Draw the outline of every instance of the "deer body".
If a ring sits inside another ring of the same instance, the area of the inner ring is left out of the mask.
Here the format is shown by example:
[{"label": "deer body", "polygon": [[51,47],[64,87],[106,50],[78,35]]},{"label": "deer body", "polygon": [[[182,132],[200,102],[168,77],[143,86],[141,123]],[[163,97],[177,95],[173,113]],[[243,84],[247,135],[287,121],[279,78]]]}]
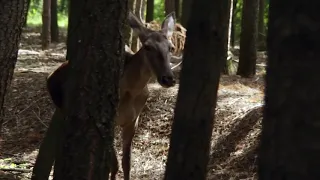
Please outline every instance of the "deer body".
[{"label": "deer body", "polygon": [[[129,180],[130,178],[131,147],[132,141],[138,122],[138,118],[149,96],[149,91],[147,85],[152,76],[156,76],[159,84],[166,88],[171,87],[175,85],[174,75],[170,66],[171,51],[173,46],[169,39],[172,35],[175,23],[174,13],[168,14],[162,24],[162,30],[158,31],[151,30],[144,27],[140,21],[130,12],[128,18],[129,26],[137,33],[142,44],[141,48],[137,53],[133,54],[126,49],[125,55],[126,61],[124,71],[119,83],[120,91],[120,100],[118,108],[118,114],[115,118],[116,124],[120,126],[122,130],[122,151],[123,149],[122,166],[125,180]],[[69,67],[68,60],[47,77],[47,85],[49,93],[53,101],[57,108],[63,108],[65,80]],[[115,149],[113,148],[111,167],[111,179],[114,180],[118,170],[118,163]]]}]

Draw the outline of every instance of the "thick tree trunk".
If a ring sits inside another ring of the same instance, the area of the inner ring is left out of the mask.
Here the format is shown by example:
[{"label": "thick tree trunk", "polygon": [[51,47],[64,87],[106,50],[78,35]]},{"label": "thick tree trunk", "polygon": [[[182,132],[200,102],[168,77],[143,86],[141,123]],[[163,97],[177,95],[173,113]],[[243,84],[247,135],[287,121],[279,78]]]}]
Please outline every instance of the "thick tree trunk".
[{"label": "thick tree trunk", "polygon": [[9,1],[2,1],[0,8],[0,130],[1,132],[4,115],[3,106],[4,104],[5,96],[11,82],[14,70],[18,55],[19,44],[23,25],[24,25],[27,12],[27,6],[28,8],[27,0],[11,0]]},{"label": "thick tree trunk", "polygon": [[257,0],[244,0],[243,2],[242,17],[241,27],[240,44],[240,50],[239,63],[237,73],[237,75],[239,75],[242,77],[251,77],[255,75],[256,71],[256,61],[257,57],[256,52],[257,29],[258,9],[259,1]]},{"label": "thick tree trunk", "polygon": [[57,4],[57,0],[51,0],[51,41],[54,42],[58,42],[59,40],[59,32],[58,21]]},{"label": "thick tree trunk", "polygon": [[204,0],[202,1],[194,1],[192,11],[192,15],[187,27],[187,37],[184,54],[185,58],[182,65],[180,85],[175,111],[174,121],[172,127],[172,133],[170,141],[170,147],[164,180],[175,180],[179,179],[198,180],[206,180],[207,165],[209,157],[210,142],[214,118],[214,111],[216,104],[218,86],[222,63],[226,57],[227,49],[227,37],[230,3],[225,0]]},{"label": "thick tree trunk", "polygon": [[320,1],[316,0],[303,1],[301,0],[286,1],[276,0],[270,2],[267,48],[268,48],[268,62],[266,80],[266,88],[264,117],[262,121],[262,130],[261,143],[259,155],[259,180],[278,180],[282,179],[307,180],[316,180],[320,179],[320,140],[320,113],[319,109],[320,91],[320,73],[319,69],[320,65],[320,31],[319,27],[320,15],[318,8],[320,5]]},{"label": "thick tree trunk", "polygon": [[51,0],[43,0],[43,4],[42,19],[42,49],[44,50],[48,49],[51,42],[50,32],[51,28]]},{"label": "thick tree trunk", "polygon": [[175,0],[165,0],[165,15],[166,15],[174,11],[175,11]]},{"label": "thick tree trunk", "polygon": [[265,1],[267,0],[259,0],[259,9],[258,26],[258,30],[257,45],[257,49],[262,51],[265,50],[266,46],[265,29],[264,17],[265,11]]},{"label": "thick tree trunk", "polygon": [[154,17],[154,0],[147,0],[146,16],[146,22],[150,22],[153,21]]},{"label": "thick tree trunk", "polygon": [[193,0],[183,0],[182,5],[182,9],[181,24],[185,27],[187,27],[187,24],[189,19],[191,8],[191,7]]},{"label": "thick tree trunk", "polygon": [[67,80],[66,102],[64,102],[65,111],[67,116],[66,118],[63,144],[59,161],[59,168],[55,170],[56,180],[97,179],[107,179],[110,171],[111,155],[111,151],[113,147],[114,125],[114,117],[116,114],[119,98],[119,82],[123,56],[124,44],[121,33],[124,27],[127,7],[127,1],[98,0],[86,1],[87,4],[81,12],[91,14],[91,16],[80,15],[84,18],[74,30],[76,34],[78,42],[76,48],[76,56],[71,57],[75,59],[70,59],[70,66],[72,67]]}]

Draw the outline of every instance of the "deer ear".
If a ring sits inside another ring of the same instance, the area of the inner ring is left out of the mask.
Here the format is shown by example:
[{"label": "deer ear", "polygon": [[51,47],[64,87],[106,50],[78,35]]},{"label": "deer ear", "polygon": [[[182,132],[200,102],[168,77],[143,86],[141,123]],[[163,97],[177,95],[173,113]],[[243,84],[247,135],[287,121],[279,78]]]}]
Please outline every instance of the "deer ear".
[{"label": "deer ear", "polygon": [[167,15],[162,23],[162,27],[161,25],[162,30],[161,31],[166,35],[168,39],[170,39],[174,31],[175,27],[175,13],[174,11],[172,12]]},{"label": "deer ear", "polygon": [[142,42],[145,38],[146,34],[146,29],[139,19],[130,11],[128,15],[128,22],[129,26],[133,29],[134,33],[136,33],[139,37]]}]

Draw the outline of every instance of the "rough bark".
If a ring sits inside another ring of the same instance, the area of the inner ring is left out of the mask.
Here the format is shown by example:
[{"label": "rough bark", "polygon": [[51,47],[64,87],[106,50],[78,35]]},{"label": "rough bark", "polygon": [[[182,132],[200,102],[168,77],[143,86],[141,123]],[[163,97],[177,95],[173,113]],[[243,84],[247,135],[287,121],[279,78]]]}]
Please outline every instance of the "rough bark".
[{"label": "rough bark", "polygon": [[167,15],[172,12],[175,11],[175,0],[165,0],[165,15]]},{"label": "rough bark", "polygon": [[51,0],[43,0],[43,4],[42,19],[42,49],[44,50],[48,49],[51,42],[50,32],[51,28]]},{"label": "rough bark", "polygon": [[181,24],[185,27],[187,27],[187,24],[189,19],[191,8],[191,7],[193,0],[183,0],[182,5],[182,9]]},{"label": "rough bark", "polygon": [[68,24],[67,43],[67,50],[66,59],[68,60],[75,59],[76,52],[76,48],[78,43],[77,39],[78,33],[82,33],[77,31],[76,30],[76,29],[81,19],[82,7],[86,6],[85,5],[85,1],[83,0],[69,0],[68,9],[69,9],[68,14]]},{"label": "rough bark", "polygon": [[265,50],[266,46],[265,29],[264,17],[265,11],[265,1],[267,0],[259,0],[259,8],[258,25],[258,30],[257,45],[257,49],[260,50]]},{"label": "rough bark", "polygon": [[59,40],[59,34],[58,19],[57,4],[57,0],[51,0],[51,41],[54,42],[58,42]]},{"label": "rough bark", "polygon": [[178,94],[172,131],[170,142],[170,146],[165,175],[165,180],[187,179],[202,180],[206,179],[207,166],[209,157],[210,142],[214,120],[214,115],[216,103],[218,86],[222,63],[226,57],[227,47],[228,13],[229,5],[228,1],[222,0],[204,0],[202,1],[194,1],[192,11],[192,15],[187,27],[187,36],[181,73],[180,86]]},{"label": "rough bark", "polygon": [[237,75],[239,75],[242,77],[246,77],[246,78],[254,76],[256,72],[256,61],[257,57],[256,52],[257,32],[257,28],[258,10],[259,0],[244,0],[243,2],[242,17],[241,25],[240,44],[240,50],[239,63],[237,71]]},{"label": "rough bark", "polygon": [[19,44],[22,30],[25,20],[27,12],[27,0],[12,0],[10,1],[2,1],[0,8],[0,130],[1,132],[4,115],[3,107],[6,93],[8,89],[11,82],[14,70],[18,55]]},{"label": "rough bark", "polygon": [[270,4],[267,42],[268,56],[268,63],[267,67],[265,99],[264,117],[262,121],[262,126],[261,145],[259,149],[259,179],[264,180],[281,180],[285,179],[289,180],[315,180],[320,179],[320,143],[319,139],[320,135],[320,113],[319,109],[320,91],[319,71],[320,63],[319,59],[320,55],[320,27],[319,29],[320,16],[318,8],[320,5],[320,1],[316,0],[305,1],[299,0],[290,1],[278,0],[270,1]]},{"label": "rough bark", "polygon": [[[63,134],[63,139],[60,159],[59,164],[60,168],[55,170],[57,180],[96,179],[107,179],[110,171],[111,150],[113,146],[114,126],[114,118],[118,104],[119,98],[119,82],[123,56],[124,42],[121,33],[124,27],[127,7],[127,1],[97,0],[88,1],[84,0],[85,5],[81,15],[82,19],[79,24],[74,30],[76,34],[78,42],[76,48],[76,56],[71,56],[70,63],[71,68],[67,80],[66,101],[64,105],[66,114],[66,119]],[[91,16],[87,16],[88,12]]]}]

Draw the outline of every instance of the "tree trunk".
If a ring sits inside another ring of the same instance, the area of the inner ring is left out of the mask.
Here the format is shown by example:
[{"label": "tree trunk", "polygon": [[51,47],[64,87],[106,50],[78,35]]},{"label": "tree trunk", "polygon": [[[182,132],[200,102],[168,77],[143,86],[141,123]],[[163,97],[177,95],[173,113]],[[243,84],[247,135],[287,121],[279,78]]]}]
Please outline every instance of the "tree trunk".
[{"label": "tree trunk", "polygon": [[[132,30],[128,24],[125,24],[124,36],[125,42],[130,48],[132,44],[132,34],[133,36]],[[134,13],[135,12],[136,0],[128,0],[128,9]]]},{"label": "tree trunk", "polygon": [[231,29],[230,46],[233,48],[235,45],[235,21],[234,23],[235,19],[235,18],[237,10],[237,6],[238,0],[233,0],[233,9],[232,18]]},{"label": "tree trunk", "polygon": [[146,17],[146,22],[150,22],[153,21],[154,17],[154,0],[147,0]]},{"label": "tree trunk", "polygon": [[77,33],[82,33],[75,30],[80,22],[80,18],[82,11],[82,7],[86,6],[85,5],[85,1],[83,0],[69,0],[68,9],[68,25],[67,44],[67,49],[66,58],[67,60],[76,59],[76,53],[77,55],[76,48],[78,43],[77,38],[77,36],[81,36]]},{"label": "tree trunk", "polygon": [[[116,114],[119,98],[119,93],[118,95],[120,74],[123,62],[124,43],[122,37],[122,32],[125,22],[127,6],[127,1],[97,0],[87,1],[81,15],[83,19],[74,29],[77,39],[76,54],[70,61],[70,67],[71,67],[67,81],[66,102],[64,102],[65,111],[67,115],[63,135],[64,139],[59,162],[59,168],[55,170],[57,180],[96,179],[107,179],[110,171],[111,151],[113,147],[114,125],[114,117]],[[85,16],[88,12],[92,16]],[[72,3],[78,3],[78,1],[72,1]]]},{"label": "tree trunk", "polygon": [[50,32],[51,26],[51,0],[43,0],[43,4],[42,19],[42,49],[44,50],[48,49],[51,42]]},{"label": "tree trunk", "polygon": [[243,2],[242,17],[241,25],[240,46],[240,50],[239,63],[237,73],[237,75],[239,75],[242,77],[246,77],[246,78],[254,76],[256,72],[256,61],[257,57],[256,53],[257,27],[258,7],[259,3],[258,0],[244,0]]},{"label": "tree trunk", "polygon": [[172,12],[175,11],[175,0],[165,0],[165,15],[167,15]]},{"label": "tree trunk", "polygon": [[192,15],[187,27],[187,36],[184,54],[185,59],[182,64],[180,87],[177,99],[170,143],[168,158],[164,180],[175,180],[179,179],[198,180],[206,180],[207,165],[209,157],[210,142],[214,120],[214,115],[217,97],[217,92],[222,63],[226,57],[227,47],[227,37],[230,2],[225,0],[204,0],[202,1],[194,1],[192,11]]},{"label": "tree trunk", "polygon": [[187,27],[188,20],[190,15],[191,7],[193,0],[183,0],[182,5],[182,11],[181,22],[182,26]]},{"label": "tree trunk", "polygon": [[[141,19],[140,14],[141,16],[141,12],[143,9],[143,4],[144,6],[143,1],[145,0],[136,0],[135,4],[135,8],[134,13],[137,17],[140,17],[139,19],[140,19],[142,23],[144,21]],[[132,42],[131,49],[133,52],[137,52],[139,48],[139,42],[138,35],[136,34],[132,34]]]},{"label": "tree trunk", "polygon": [[320,89],[320,73],[319,69],[320,63],[319,59],[320,55],[320,30],[318,25],[320,21],[320,15],[317,7],[320,7],[320,1],[316,0],[305,1],[299,0],[289,1],[291,2],[279,1],[270,1],[267,48],[268,48],[268,62],[266,80],[266,89],[264,115],[262,122],[262,128],[261,143],[259,155],[259,180],[266,180],[274,179],[315,180],[320,179],[320,143],[319,139],[320,135],[320,113],[319,109]]},{"label": "tree trunk", "polygon": [[174,0],[175,2],[174,1],[175,8],[175,12],[177,21],[181,22],[180,21],[180,11],[181,13],[180,8],[180,3],[181,5],[180,0]]},{"label": "tree trunk", "polygon": [[231,73],[232,67],[232,59],[230,58],[229,57],[231,50],[231,35],[233,20],[233,16],[234,8],[233,10],[234,0],[230,0],[230,8],[228,12],[229,12],[229,16],[227,17],[229,17],[228,26],[228,39],[227,44],[228,58],[225,59],[224,66],[222,70],[222,73],[225,74],[229,75]]},{"label": "tree trunk", "polygon": [[57,4],[57,0],[51,0],[51,38],[52,42],[58,42],[59,40],[59,32],[58,21]]},{"label": "tree trunk", "polygon": [[259,9],[258,26],[258,34],[257,49],[259,50],[263,50],[261,51],[265,50],[266,46],[265,48],[266,42],[265,33],[264,12],[265,14],[265,0],[259,0]]},{"label": "tree trunk", "polygon": [[27,23],[28,13],[30,8],[31,0],[27,0],[27,11],[24,24],[23,27],[27,27]]},{"label": "tree trunk", "polygon": [[10,85],[14,71],[14,70],[18,55],[19,44],[23,25],[24,25],[27,12],[27,0],[12,0],[8,1],[2,1],[0,9],[0,131],[1,131],[4,118],[4,112],[3,107],[6,93]]}]

